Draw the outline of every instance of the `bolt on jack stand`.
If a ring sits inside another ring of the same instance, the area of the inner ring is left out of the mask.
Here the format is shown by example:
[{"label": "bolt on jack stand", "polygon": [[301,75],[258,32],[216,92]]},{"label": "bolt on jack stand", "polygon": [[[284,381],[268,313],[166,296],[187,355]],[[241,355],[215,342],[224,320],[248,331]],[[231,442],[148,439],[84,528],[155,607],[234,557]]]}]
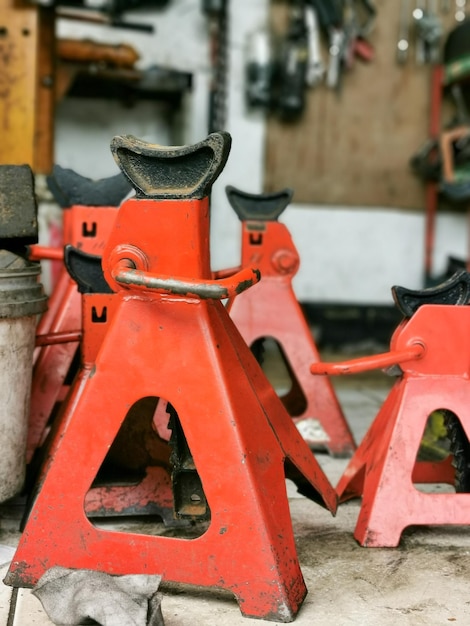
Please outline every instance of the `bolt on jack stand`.
[{"label": "bolt on jack stand", "polygon": [[310,328],[292,287],[292,280],[298,270],[300,262],[299,255],[286,226],[277,220],[291,200],[292,191],[288,189],[272,194],[248,194],[229,186],[226,190],[229,201],[242,223],[242,266],[256,263],[263,278],[256,286],[239,297],[230,300],[227,306],[231,316],[248,345],[253,347],[264,338],[271,338],[278,344],[292,384],[291,389],[282,399],[304,439],[312,449],[326,450],[333,456],[341,457],[350,456],[356,447],[352,434],[343,413],[330,380],[326,377],[312,377],[309,371],[309,364],[321,360]]},{"label": "bolt on jack stand", "polygon": [[[468,455],[468,440],[470,433],[470,396],[469,373],[470,336],[468,332],[470,310],[467,306],[470,302],[470,274],[460,272],[438,287],[414,291],[395,286],[392,290],[395,301],[405,317],[392,336],[390,352],[340,363],[317,363],[310,367],[313,374],[352,374],[378,368],[391,368],[400,375],[336,487],[340,501],[363,497],[354,537],[364,547],[397,547],[404,528],[414,525],[470,525],[470,493],[437,493],[423,492],[415,486],[421,483],[454,483],[456,462],[461,454],[462,446],[458,446],[447,458],[439,462],[418,461],[418,453],[428,418],[436,411],[444,411],[463,431]],[[466,458],[467,475],[470,459]]]},{"label": "bolt on jack stand", "polygon": [[[162,575],[164,580],[227,589],[236,596],[243,615],[283,622],[293,620],[307,592],[297,558],[285,482],[285,467],[289,467],[300,490],[335,512],[336,494],[221,303],[256,282],[260,275],[252,268],[245,268],[225,280],[212,280],[209,255],[209,190],[229,157],[230,135],[217,132],[195,146],[166,148],[142,142],[133,137],[116,137],[112,143],[112,153],[136,190],[136,196],[123,203],[103,255],[103,271],[118,303],[94,361],[82,369],[52,442],[39,488],[5,582],[14,586],[31,586],[52,566],[93,569],[113,574],[153,573]],[[84,499],[131,405],[147,396],[165,397],[174,409],[172,438],[182,431],[185,439],[178,444],[182,464],[174,463],[173,490],[180,509],[188,511],[195,503],[203,504],[195,477],[200,481],[210,518],[207,530],[196,540],[107,530],[94,526],[84,512]]]},{"label": "bolt on jack stand", "polygon": [[[62,264],[58,280],[49,299],[48,310],[38,323],[31,395],[31,406],[28,430],[27,453],[27,464],[31,463],[34,453],[43,444],[47,431],[47,426],[56,407],[64,398],[66,391],[64,384],[79,346],[79,339],[81,332],[81,298],[76,285]],[[89,254],[101,254],[117,214],[117,208],[126,194],[130,191],[130,186],[121,173],[115,176],[97,181],[93,181],[70,170],[55,166],[48,182],[55,199],[63,209],[63,245],[72,245]],[[34,260],[56,259],[63,260],[63,249],[32,245],[29,257]]]}]

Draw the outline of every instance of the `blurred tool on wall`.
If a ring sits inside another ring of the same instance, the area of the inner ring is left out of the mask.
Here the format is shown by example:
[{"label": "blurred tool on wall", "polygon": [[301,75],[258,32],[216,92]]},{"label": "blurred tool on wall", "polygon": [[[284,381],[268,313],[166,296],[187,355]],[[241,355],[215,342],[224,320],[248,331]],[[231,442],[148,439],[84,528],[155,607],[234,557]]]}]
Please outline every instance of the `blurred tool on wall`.
[{"label": "blurred tool on wall", "polygon": [[353,69],[356,59],[368,62],[374,58],[374,50],[368,39],[375,25],[376,7],[368,0],[290,0],[287,9],[286,27],[283,33],[275,33],[273,28],[261,27],[251,33],[246,44],[245,92],[248,108],[260,107],[274,113],[283,121],[294,122],[301,118],[305,108],[307,90],[324,84],[338,93],[341,91],[343,74]]},{"label": "blurred tool on wall", "polygon": [[228,62],[229,4],[228,0],[202,0],[202,9],[208,19],[210,43],[210,53],[211,75],[209,101],[208,128],[209,133],[225,129],[227,112],[227,84]]}]

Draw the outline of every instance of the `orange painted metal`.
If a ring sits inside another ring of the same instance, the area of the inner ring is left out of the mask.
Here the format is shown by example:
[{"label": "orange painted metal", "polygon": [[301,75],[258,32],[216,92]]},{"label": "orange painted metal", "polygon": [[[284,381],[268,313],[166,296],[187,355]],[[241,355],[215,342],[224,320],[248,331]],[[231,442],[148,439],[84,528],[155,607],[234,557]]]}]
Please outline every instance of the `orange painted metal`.
[{"label": "orange painted metal", "polygon": [[[50,297],[48,309],[38,324],[37,333],[39,339],[34,355],[34,361],[27,443],[27,464],[31,463],[35,452],[43,443],[48,431],[48,424],[58,401],[64,396],[63,386],[79,346],[78,334],[82,327],[81,298],[76,285],[63,265],[58,280]],[[70,244],[90,254],[98,254],[102,251],[117,214],[117,207],[95,207],[75,205],[63,211],[63,232],[64,244]],[[63,258],[63,248],[55,249],[39,246],[30,246],[35,259]],[[58,342],[54,339],[65,333],[72,333],[69,342]]]},{"label": "orange painted metal", "polygon": [[293,289],[292,281],[300,266],[300,257],[287,227],[275,219],[242,219],[241,266],[256,264],[263,278],[253,289],[229,301],[227,306],[231,316],[249,347],[262,338],[274,339],[280,348],[292,381],[292,388],[281,398],[305,440],[312,449],[325,451],[334,456],[342,457],[351,455],[356,447],[353,437],[330,380],[326,377],[311,377],[309,370],[310,363],[320,361],[320,355],[310,328]]},{"label": "orange painted metal", "polygon": [[[467,436],[470,437],[470,367],[468,357],[470,353],[469,310],[467,306],[431,305],[420,306],[412,317],[400,324],[392,337],[390,353],[402,371],[366,435],[351,460],[336,488],[340,501],[362,497],[362,503],[354,534],[359,544],[369,547],[394,547],[398,545],[404,528],[417,525],[470,525],[470,495],[465,493],[425,493],[415,487],[417,483],[454,483],[454,473],[451,456],[438,463],[421,462],[416,459],[428,418],[435,411],[442,409],[450,411],[458,417]],[[374,361],[366,357],[363,361],[364,369]],[[333,372],[334,368],[327,366],[324,371]],[[415,349],[415,358],[409,359]]]},{"label": "orange painted metal", "polygon": [[[334,513],[336,509],[336,494],[218,297],[197,296],[200,281],[213,286],[209,257],[209,204],[207,196],[166,199],[142,197],[142,190],[137,188],[138,197],[123,202],[102,257],[105,276],[117,293],[111,296],[116,304],[110,324],[95,353],[88,352],[55,430],[31,511],[6,578],[7,585],[33,586],[45,570],[55,565],[98,570],[112,574],[159,573],[165,580],[226,589],[234,594],[244,615],[281,622],[292,622],[307,592],[297,557],[285,484],[284,466],[287,461],[317,493],[318,500]],[[129,409],[140,399],[151,396],[167,399],[177,412],[212,514],[207,530],[196,539],[147,535],[96,528],[87,517],[84,504],[97,473]],[[177,285],[143,290],[131,281],[124,286],[114,279],[131,256],[137,277],[140,269],[152,277],[185,276],[184,284],[192,283],[196,291],[188,295],[177,292]],[[158,189],[159,173],[171,149],[150,146],[156,152],[155,185]],[[214,141],[223,143],[228,154],[227,135],[218,133],[201,144],[205,163]],[[249,285],[239,283],[238,291]],[[118,138],[125,146],[126,138]]]},{"label": "orange painted metal", "polygon": [[49,246],[45,246],[34,244],[29,247],[29,259],[33,261],[50,260],[63,260],[63,249]]},{"label": "orange painted metal", "polygon": [[417,342],[405,348],[401,351],[392,351],[385,353],[373,355],[336,363],[313,363],[310,367],[311,374],[332,375],[347,375],[360,373],[371,370],[388,368],[394,365],[400,365],[408,361],[419,359],[424,355],[425,348],[421,342]]}]

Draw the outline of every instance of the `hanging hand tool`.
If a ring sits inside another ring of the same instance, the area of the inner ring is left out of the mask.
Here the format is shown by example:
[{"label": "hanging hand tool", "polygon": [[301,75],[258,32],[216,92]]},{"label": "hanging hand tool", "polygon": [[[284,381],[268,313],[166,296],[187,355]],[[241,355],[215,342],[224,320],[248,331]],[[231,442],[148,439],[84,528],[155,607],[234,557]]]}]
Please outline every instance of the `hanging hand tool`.
[{"label": "hanging hand tool", "polygon": [[441,43],[444,32],[442,21],[439,17],[438,12],[438,0],[428,0],[429,8],[428,21],[429,19],[428,31],[426,36],[426,40],[428,47],[428,56],[429,62],[435,64],[441,62]]},{"label": "hanging hand tool", "polygon": [[369,0],[344,0],[343,19],[343,29],[345,37],[343,48],[343,68],[350,69],[353,67],[355,59],[358,58],[364,61],[371,61],[374,55],[373,49],[366,39],[372,30],[375,22],[376,12],[375,8]]},{"label": "hanging hand tool", "polygon": [[308,36],[308,60],[306,76],[306,82],[308,86],[313,87],[320,83],[323,79],[326,70],[322,58],[319,26],[317,13],[315,8],[310,5],[305,5],[305,14]]},{"label": "hanging hand tool", "polygon": [[337,0],[309,0],[317,12],[319,23],[328,41],[328,49],[329,57],[326,80],[327,86],[331,88],[338,88],[340,81],[340,77],[342,69],[342,62],[345,40],[345,35],[343,27],[342,4]]},{"label": "hanging hand tool", "polygon": [[209,29],[211,75],[209,99],[208,124],[208,133],[225,130],[227,110],[227,84],[228,58],[229,0],[202,0],[202,9],[208,19]]},{"label": "hanging hand tool", "polygon": [[273,83],[276,64],[274,60],[274,56],[271,33],[264,26],[248,34],[245,49],[245,91],[246,101],[249,107],[262,107],[269,110],[273,103]]},{"label": "hanging hand tool", "polygon": [[410,0],[401,0],[401,8],[400,12],[398,36],[396,56],[397,61],[399,64],[403,64],[407,61],[409,52],[410,42]]},{"label": "hanging hand tool", "polygon": [[277,97],[277,108],[280,118],[286,121],[295,121],[301,116],[305,107],[305,101],[307,70],[309,55],[309,43],[304,0],[291,0],[289,11],[289,21],[286,35],[281,47],[278,77],[279,89]]},{"label": "hanging hand tool", "polygon": [[421,23],[424,17],[425,7],[426,0],[416,0],[416,4],[412,14],[413,16],[415,32],[415,59],[417,64],[420,65],[424,64],[426,60],[425,41],[423,37],[423,30],[421,26]]},{"label": "hanging hand tool", "polygon": [[435,64],[439,62],[441,58],[441,51],[440,46],[443,34],[443,27],[442,22],[438,15],[438,9],[437,0],[428,0],[428,6],[423,18],[420,22],[421,36],[424,42],[425,50],[426,62]]},{"label": "hanging hand tool", "polygon": [[413,17],[415,22],[416,42],[416,61],[419,66],[427,62],[434,63],[440,62],[440,43],[442,38],[443,30],[442,23],[438,16],[437,0],[429,0],[426,6],[426,0],[418,0],[415,8],[413,12]]}]

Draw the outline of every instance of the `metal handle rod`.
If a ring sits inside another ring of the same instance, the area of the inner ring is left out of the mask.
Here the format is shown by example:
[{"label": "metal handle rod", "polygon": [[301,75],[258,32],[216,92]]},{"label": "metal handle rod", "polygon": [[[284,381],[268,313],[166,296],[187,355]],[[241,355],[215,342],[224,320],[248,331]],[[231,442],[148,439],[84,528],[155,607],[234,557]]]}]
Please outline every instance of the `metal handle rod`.
[{"label": "metal handle rod", "polygon": [[336,363],[327,363],[323,362],[313,363],[310,367],[310,373],[317,375],[347,375],[359,373],[376,369],[382,369],[408,361],[420,359],[425,354],[425,345],[417,342],[412,344],[409,348],[399,351],[393,351],[350,360]]},{"label": "metal handle rod", "polygon": [[28,247],[28,256],[29,260],[35,261],[46,260],[64,260],[64,253],[63,248],[51,247],[34,244]]},{"label": "metal handle rod", "polygon": [[146,271],[129,268],[129,263],[124,260],[115,266],[111,274],[116,282],[122,285],[144,290],[150,290],[168,294],[179,295],[197,296],[203,299],[225,299],[234,297],[258,282],[262,278],[258,269],[248,267],[227,278],[219,280],[193,279],[165,276],[157,276]]},{"label": "metal handle rod", "polygon": [[35,342],[36,347],[66,343],[78,342],[81,341],[82,335],[82,331],[76,330],[78,331],[66,331],[53,333],[49,333],[40,335],[36,335]]}]

